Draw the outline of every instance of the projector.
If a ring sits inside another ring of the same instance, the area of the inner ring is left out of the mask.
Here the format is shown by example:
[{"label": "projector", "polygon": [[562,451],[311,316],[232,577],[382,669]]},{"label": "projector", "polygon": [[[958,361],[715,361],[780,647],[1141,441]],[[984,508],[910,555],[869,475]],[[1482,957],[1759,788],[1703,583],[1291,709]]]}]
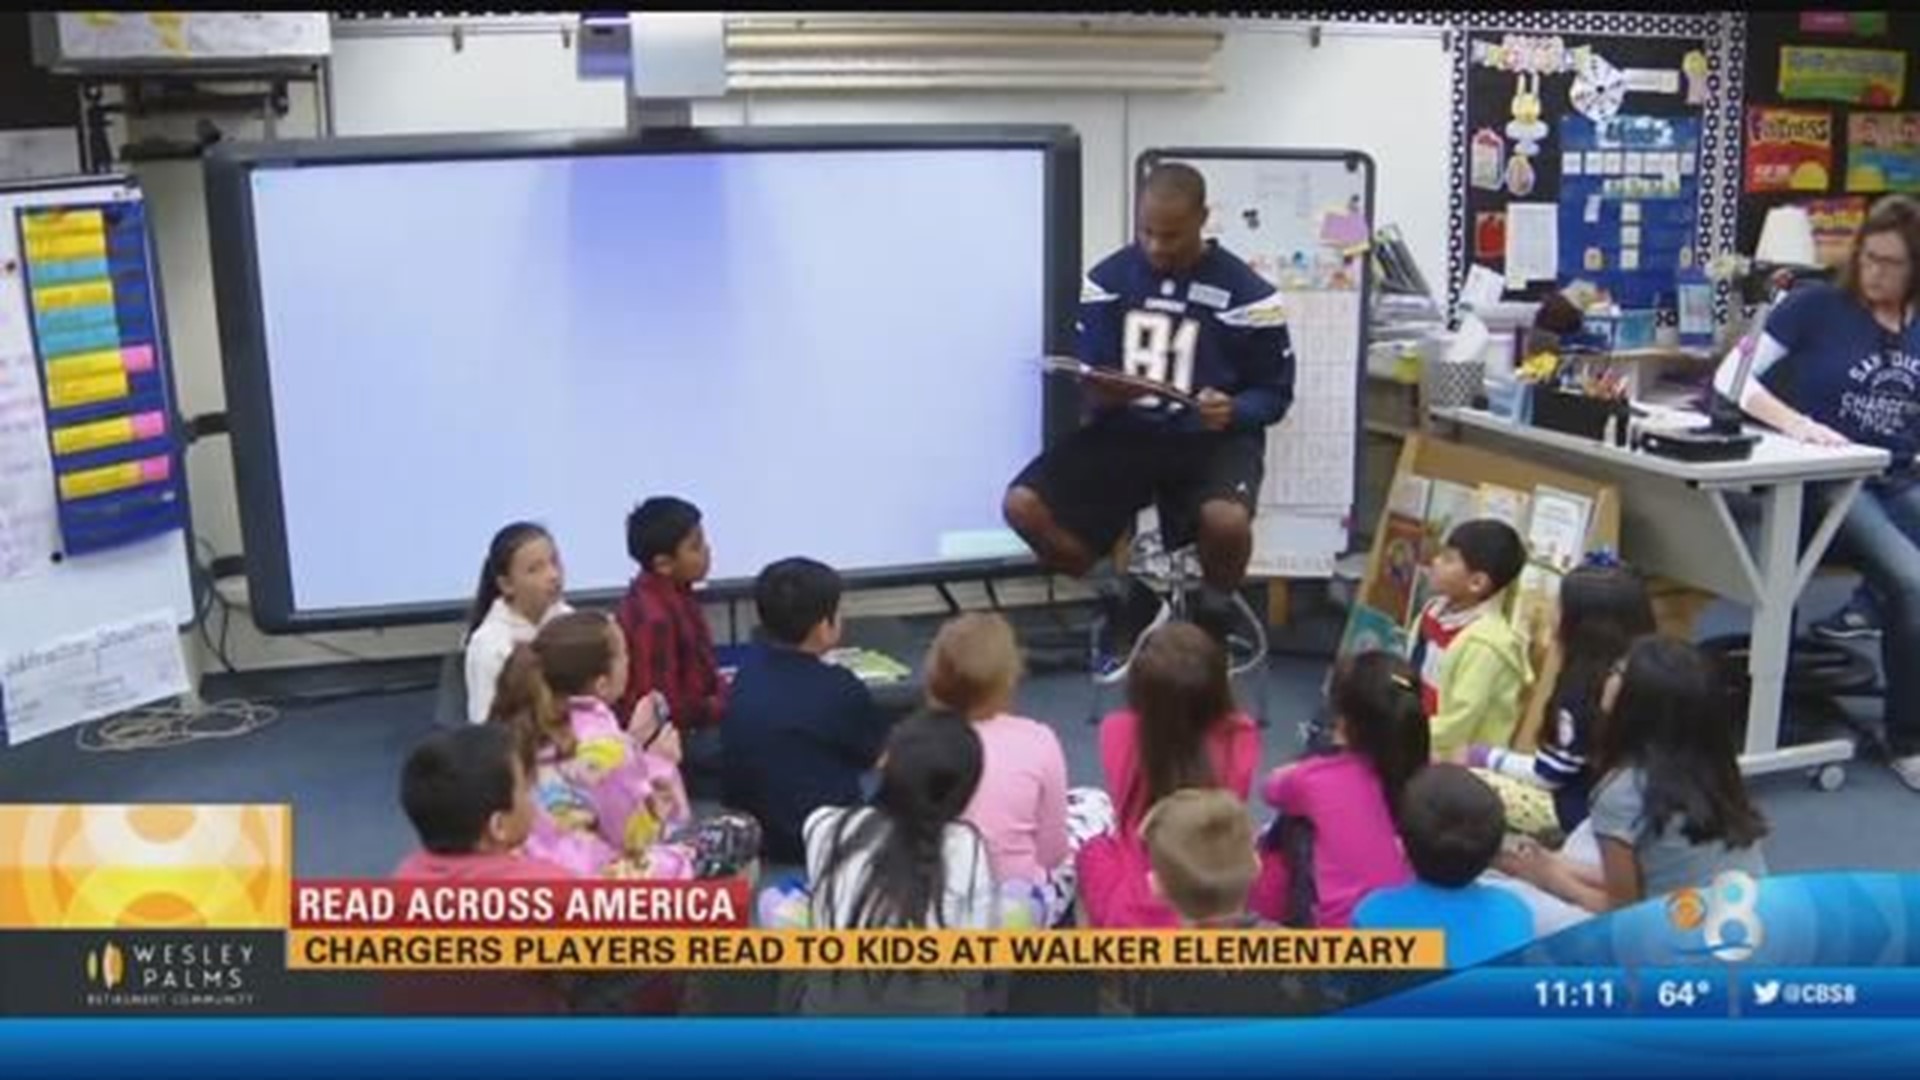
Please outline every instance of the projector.
[{"label": "projector", "polygon": [[580,79],[625,79],[630,102],[659,103],[723,97],[727,91],[725,14],[717,12],[587,12],[580,15],[576,69]]}]

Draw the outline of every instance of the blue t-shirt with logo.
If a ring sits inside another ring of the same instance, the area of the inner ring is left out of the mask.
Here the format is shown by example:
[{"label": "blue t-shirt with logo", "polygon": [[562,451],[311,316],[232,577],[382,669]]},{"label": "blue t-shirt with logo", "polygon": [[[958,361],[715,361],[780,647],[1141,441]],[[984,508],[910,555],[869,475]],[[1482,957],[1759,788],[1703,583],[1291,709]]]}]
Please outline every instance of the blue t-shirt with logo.
[{"label": "blue t-shirt with logo", "polygon": [[1802,413],[1856,442],[1889,450],[1898,466],[1909,465],[1920,446],[1920,320],[1911,319],[1897,332],[1880,325],[1863,303],[1834,285],[1812,284],[1793,291],[1771,312],[1765,331],[1785,352],[1757,375],[1768,390]]},{"label": "blue t-shirt with logo", "polygon": [[[1281,297],[1275,288],[1236,256],[1210,241],[1200,262],[1181,274],[1164,274],[1152,268],[1139,244],[1130,244],[1093,267],[1083,283],[1079,317],[1081,361],[1162,382],[1192,394],[1208,387],[1235,396],[1233,429],[1256,432],[1282,419],[1293,399],[1295,360]],[[1140,399],[1103,417],[1104,421],[1135,428],[1186,431],[1201,430],[1198,412],[1162,398]]]}]

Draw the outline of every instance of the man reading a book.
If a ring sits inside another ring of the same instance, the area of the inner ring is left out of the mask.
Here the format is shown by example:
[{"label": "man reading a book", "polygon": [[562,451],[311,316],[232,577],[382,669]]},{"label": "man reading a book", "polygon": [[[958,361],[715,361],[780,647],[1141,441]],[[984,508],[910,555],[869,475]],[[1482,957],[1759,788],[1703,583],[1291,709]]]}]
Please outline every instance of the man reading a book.
[{"label": "man reading a book", "polygon": [[[1143,183],[1136,209],[1136,240],[1096,265],[1084,280],[1079,312],[1079,358],[1095,371],[1083,380],[1091,415],[1077,431],[1040,455],[1015,478],[1004,499],[1005,518],[1049,569],[1079,578],[1095,573],[1108,616],[1107,678],[1123,675],[1136,638],[1159,609],[1158,599],[1138,583],[1117,581],[1106,558],[1144,507],[1157,505],[1167,551],[1196,545],[1205,585],[1194,609],[1196,620],[1224,641],[1232,620],[1232,592],[1243,581],[1252,549],[1252,520],[1264,475],[1265,429],[1282,419],[1292,401],[1295,363],[1280,294],[1242,260],[1202,235],[1208,215],[1205,181],[1195,169],[1182,163],[1156,165]],[[1133,377],[1129,387],[1101,378],[1103,373]],[[1171,392],[1151,393],[1153,383]]]}]

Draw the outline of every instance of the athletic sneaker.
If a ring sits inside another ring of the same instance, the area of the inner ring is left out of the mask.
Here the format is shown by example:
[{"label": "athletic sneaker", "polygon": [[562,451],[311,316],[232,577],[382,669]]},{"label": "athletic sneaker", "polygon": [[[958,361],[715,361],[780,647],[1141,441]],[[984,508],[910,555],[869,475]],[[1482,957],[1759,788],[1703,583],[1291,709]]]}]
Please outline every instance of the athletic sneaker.
[{"label": "athletic sneaker", "polygon": [[1811,632],[1816,638],[1831,641],[1868,640],[1881,638],[1882,630],[1878,613],[1868,601],[1858,593],[1840,610],[1812,625]]},{"label": "athletic sneaker", "polygon": [[1147,633],[1171,619],[1171,607],[1154,591],[1136,578],[1125,577],[1099,585],[1100,612],[1096,617],[1096,640],[1091,665],[1093,678],[1097,683],[1112,684],[1124,680],[1139,646]]}]

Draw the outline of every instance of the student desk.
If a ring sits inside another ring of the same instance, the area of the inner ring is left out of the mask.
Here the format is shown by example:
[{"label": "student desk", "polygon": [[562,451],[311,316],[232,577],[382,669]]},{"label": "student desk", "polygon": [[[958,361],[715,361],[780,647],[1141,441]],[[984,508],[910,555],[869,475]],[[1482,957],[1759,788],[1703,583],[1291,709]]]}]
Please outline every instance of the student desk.
[{"label": "student desk", "polygon": [[[1816,448],[1767,431],[1748,459],[1719,462],[1686,462],[1635,451],[1568,434],[1515,423],[1478,409],[1435,409],[1432,416],[1454,439],[1533,459],[1619,486],[1622,493],[1622,557],[1647,573],[1667,577],[1749,605],[1753,611],[1750,665],[1752,684],[1741,770],[1748,775],[1835,766],[1853,756],[1852,742],[1838,739],[1789,747],[1779,746],[1782,704],[1796,602],[1827,549],[1845,513],[1866,480],[1890,467],[1886,451],[1866,447]],[[1809,484],[1836,484],[1838,497],[1803,546],[1801,523]],[[1727,495],[1749,491],[1759,503],[1760,523],[1757,539],[1749,541],[1729,506]],[[1674,411],[1651,408],[1656,420]]]}]

